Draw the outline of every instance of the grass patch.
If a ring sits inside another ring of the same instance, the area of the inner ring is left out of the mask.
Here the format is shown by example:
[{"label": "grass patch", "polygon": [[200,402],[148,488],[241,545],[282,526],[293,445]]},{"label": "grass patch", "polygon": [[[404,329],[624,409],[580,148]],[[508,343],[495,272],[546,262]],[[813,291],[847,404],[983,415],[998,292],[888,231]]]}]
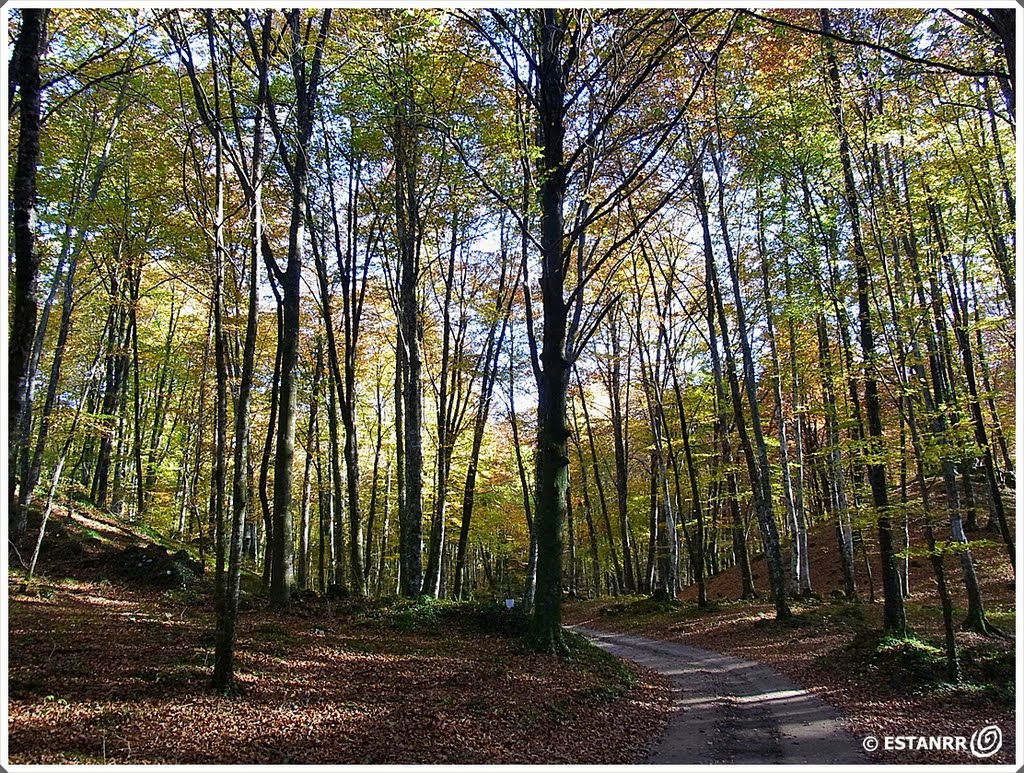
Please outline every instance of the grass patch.
[{"label": "grass patch", "polygon": [[998,703],[1011,707],[1015,705],[1016,695],[1016,682],[1015,678],[1016,654],[1014,650],[994,650],[981,645],[977,647],[963,648],[960,654],[962,672],[965,682],[962,688],[975,690],[980,697],[988,698]]},{"label": "grass patch", "polygon": [[264,590],[262,575],[256,572],[243,568],[240,577],[240,596],[252,598],[261,597],[265,595],[265,588]]},{"label": "grass patch", "polygon": [[572,631],[564,631],[563,636],[569,651],[568,661],[575,669],[589,673],[597,679],[598,684],[588,690],[590,697],[601,700],[611,700],[623,696],[637,685],[637,675],[620,659],[596,646],[585,637]]},{"label": "grass patch", "polygon": [[426,596],[414,599],[394,598],[385,599],[350,601],[344,604],[341,613],[366,626],[388,628],[407,633],[427,633],[440,634],[451,631],[509,638],[517,638],[525,635],[528,627],[528,617],[521,607],[509,608],[489,602],[441,600]]},{"label": "grass patch", "polygon": [[935,687],[946,681],[945,651],[931,642],[910,634],[901,637],[885,631],[863,630],[856,634],[850,642],[834,652],[824,656],[825,665],[841,665],[872,679],[884,678],[894,689],[904,692],[914,692]]},{"label": "grass patch", "polygon": [[[606,606],[599,611],[602,616],[618,618],[625,617],[649,617],[678,614],[687,610],[687,605],[677,600],[644,596]],[[717,607],[710,604],[703,611],[716,611]]]},{"label": "grass patch", "polygon": [[860,603],[848,602],[842,602],[832,605],[824,614],[827,619],[849,625],[854,627],[861,628],[867,625],[867,619],[865,613],[865,605]]}]

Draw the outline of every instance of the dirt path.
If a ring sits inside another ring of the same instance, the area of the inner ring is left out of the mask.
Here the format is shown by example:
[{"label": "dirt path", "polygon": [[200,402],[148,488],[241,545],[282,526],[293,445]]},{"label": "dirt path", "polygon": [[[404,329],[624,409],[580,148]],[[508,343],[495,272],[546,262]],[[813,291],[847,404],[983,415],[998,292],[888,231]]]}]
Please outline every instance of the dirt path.
[{"label": "dirt path", "polygon": [[687,645],[577,627],[573,628],[616,656],[627,658],[670,677],[676,686],[675,711],[662,740],[654,747],[645,762],[652,764],[765,763],[794,764],[863,764],[869,762],[858,741],[843,728],[841,718],[834,709],[765,665]]}]

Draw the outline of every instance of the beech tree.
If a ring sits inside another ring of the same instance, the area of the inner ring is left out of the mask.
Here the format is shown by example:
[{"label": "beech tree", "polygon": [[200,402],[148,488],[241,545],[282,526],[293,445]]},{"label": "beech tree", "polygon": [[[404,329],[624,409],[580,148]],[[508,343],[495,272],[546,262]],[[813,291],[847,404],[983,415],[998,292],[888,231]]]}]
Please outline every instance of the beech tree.
[{"label": "beech tree", "polygon": [[[467,18],[472,26],[496,51],[534,117],[540,152],[534,175],[538,205],[538,234],[530,239],[539,256],[540,272],[538,283],[541,313],[535,320],[532,308],[526,310],[531,359],[539,396],[536,462],[535,526],[538,549],[536,594],[531,635],[536,648],[557,651],[562,649],[560,622],[563,525],[567,508],[568,464],[567,396],[572,363],[615,302],[602,286],[591,299],[588,284],[613,257],[612,251],[587,247],[585,235],[635,191],[655,178],[656,161],[679,139],[678,126],[695,91],[684,94],[652,122],[655,129],[647,147],[624,163],[615,155],[617,176],[607,167],[614,154],[594,152],[611,138],[678,53],[687,37],[704,26],[714,14],[700,11],[639,13],[622,16],[613,11],[595,15],[547,9],[519,17],[496,11]],[[566,218],[565,205],[600,180],[607,186],[594,206],[583,195],[574,213]],[[610,25],[614,48],[603,47],[594,35],[597,24]],[[618,47],[642,52],[637,61],[621,62],[615,57]],[[605,90],[605,99],[592,99],[597,87]],[[624,234],[617,241],[624,244],[630,237]]]},{"label": "beech tree", "polygon": [[22,415],[27,398],[31,349],[37,324],[39,259],[36,243],[36,174],[39,156],[40,132],[40,60],[43,48],[46,9],[22,9],[21,24],[14,47],[11,84],[20,98],[17,154],[11,198],[13,207],[12,228],[14,236],[14,303],[8,347],[9,383],[8,387],[9,457],[11,464],[9,475],[9,524],[11,539],[17,541],[26,529],[26,511],[18,505],[16,497],[16,461],[25,439],[22,435]]},{"label": "beech tree", "polygon": [[[277,612],[301,597],[426,595],[491,601],[511,597],[529,608],[531,646],[564,654],[560,609],[564,595],[649,594],[713,607],[717,576],[734,571],[738,597],[766,594],[781,619],[816,593],[881,605],[886,627],[901,633],[917,557],[927,557],[939,589],[950,674],[957,667],[958,626],[996,636],[985,588],[989,541],[1013,557],[1014,426],[1016,161],[1007,29],[995,11],[601,9],[91,11],[79,18],[57,9],[45,16],[55,44],[33,65],[28,54],[45,36],[26,10],[13,30],[11,409],[10,535],[22,561],[46,567],[44,529],[70,500],[138,526],[171,532],[215,569],[215,687],[230,692],[245,573],[261,575]],[[838,573],[810,574],[813,554],[826,542]]]}]

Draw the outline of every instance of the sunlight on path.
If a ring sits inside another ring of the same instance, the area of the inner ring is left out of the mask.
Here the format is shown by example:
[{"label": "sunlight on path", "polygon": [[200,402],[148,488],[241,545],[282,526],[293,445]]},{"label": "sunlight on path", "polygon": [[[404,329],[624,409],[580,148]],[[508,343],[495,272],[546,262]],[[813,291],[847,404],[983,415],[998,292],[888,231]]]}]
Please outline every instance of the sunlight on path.
[{"label": "sunlight on path", "polygon": [[868,763],[856,739],[844,728],[841,716],[830,706],[765,665],[678,643],[575,627],[599,647],[670,677],[675,685],[675,712],[662,739],[653,749],[645,762],[655,764],[757,763],[854,765]]}]

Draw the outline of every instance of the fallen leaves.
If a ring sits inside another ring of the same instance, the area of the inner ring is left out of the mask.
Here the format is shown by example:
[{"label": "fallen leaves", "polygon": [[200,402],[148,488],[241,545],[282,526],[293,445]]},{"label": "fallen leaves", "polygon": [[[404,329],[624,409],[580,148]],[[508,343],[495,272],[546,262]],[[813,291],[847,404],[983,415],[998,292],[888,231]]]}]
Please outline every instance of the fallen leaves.
[{"label": "fallen leaves", "polygon": [[10,603],[10,759],[12,763],[253,764],[301,763],[340,764],[631,763],[642,759],[668,719],[670,690],[657,674],[641,673],[635,686],[620,698],[606,693],[599,675],[562,659],[525,652],[515,639],[459,633],[409,633],[353,626],[313,601],[293,616],[256,612],[247,614],[240,624],[237,666],[240,695],[229,699],[209,692],[211,615],[200,605],[183,609],[165,594],[85,581],[57,586],[46,604],[12,592]]},{"label": "fallen leaves", "polygon": [[[709,592],[716,601],[709,611],[699,612],[692,601],[663,609],[647,605],[616,604],[605,614],[608,598],[573,604],[566,609],[569,621],[591,627],[674,640],[770,665],[837,708],[844,715],[855,738],[897,736],[966,736],[992,724],[1002,728],[1002,749],[991,757],[978,759],[963,751],[934,749],[879,749],[871,755],[875,762],[890,764],[1012,764],[1016,748],[1014,707],[973,686],[936,688],[914,692],[893,688],[888,674],[854,668],[831,657],[850,642],[858,627],[881,628],[881,602],[855,604],[819,602],[793,606],[799,617],[792,625],[775,624],[772,605],[763,601],[725,602],[740,595],[739,569],[733,568],[710,580]],[[973,553],[989,613],[1007,615],[1015,610],[1014,588],[1002,546],[980,546]],[[934,642],[942,642],[941,617],[928,563],[912,561],[910,580],[914,594],[906,604],[913,629]],[[841,581],[825,528],[815,535],[811,545],[812,577],[820,594],[828,595]],[[998,655],[1012,659],[1015,648],[1014,640],[988,639],[970,632],[957,632],[963,656]],[[959,615],[965,607],[959,562],[947,561],[947,573]],[[1013,690],[1012,676],[1005,686]]]}]

